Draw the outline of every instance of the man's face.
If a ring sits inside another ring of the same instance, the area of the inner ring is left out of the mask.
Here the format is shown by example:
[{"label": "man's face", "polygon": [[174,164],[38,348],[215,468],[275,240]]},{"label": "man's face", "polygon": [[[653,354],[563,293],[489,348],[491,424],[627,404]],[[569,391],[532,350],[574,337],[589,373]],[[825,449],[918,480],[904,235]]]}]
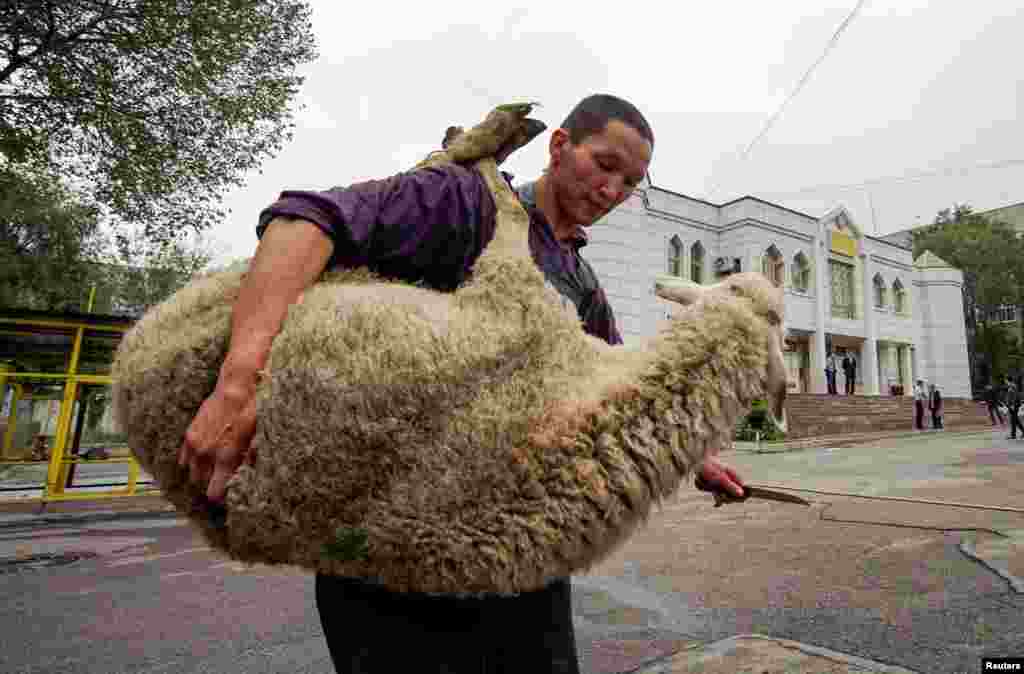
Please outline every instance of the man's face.
[{"label": "man's face", "polygon": [[577,224],[589,226],[627,199],[634,188],[645,178],[652,154],[651,145],[637,130],[617,120],[612,120],[601,133],[592,135],[576,146],[571,144],[567,131],[556,129],[551,138],[551,153],[550,178],[560,210]]}]

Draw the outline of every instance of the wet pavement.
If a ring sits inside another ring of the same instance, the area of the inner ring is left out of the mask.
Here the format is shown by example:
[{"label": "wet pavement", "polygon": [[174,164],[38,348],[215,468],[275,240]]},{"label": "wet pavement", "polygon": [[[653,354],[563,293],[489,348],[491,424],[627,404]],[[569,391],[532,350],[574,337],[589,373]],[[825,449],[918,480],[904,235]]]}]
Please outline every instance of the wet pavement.
[{"label": "wet pavement", "polygon": [[[982,656],[1024,656],[1024,598],[1015,582],[1024,576],[1024,514],[808,494],[812,507],[753,500],[714,508],[709,496],[687,487],[651,515],[649,523],[607,561],[574,579],[574,611],[581,664],[587,674],[714,672],[978,672]],[[0,672],[331,672],[314,604],[312,576],[294,569],[243,566],[217,556],[177,517],[151,517],[140,507],[134,519],[107,519],[118,504],[111,502],[86,505],[56,504],[43,522],[28,511],[0,505]],[[1024,508],[1024,443],[1006,440],[1000,432],[969,436],[937,434],[860,446],[769,454],[731,452],[723,455],[750,483]],[[164,507],[158,499],[149,499],[151,510]]]},{"label": "wet pavement", "polygon": [[[1024,528],[1024,514],[797,493],[814,502],[811,507],[755,501],[713,508],[708,496],[685,489],[621,550],[588,575],[577,578],[577,602],[609,606],[609,614],[646,622],[649,630],[664,630],[705,645],[742,634],[770,635],[874,662],[875,669],[888,665],[923,672],[979,672],[981,655],[1024,656],[1024,600],[1013,584],[1022,562],[1019,529]],[[849,448],[818,449],[779,454],[734,453],[724,456],[750,483],[966,503],[1024,507],[1024,443],[1005,440],[1001,434],[987,433],[971,436],[924,436]],[[650,671],[707,672],[716,656],[684,651]],[[803,669],[746,669],[741,671],[816,671],[823,661]],[[999,461],[974,462],[975,456],[1004,457]],[[845,671],[862,671],[864,662]]]}]

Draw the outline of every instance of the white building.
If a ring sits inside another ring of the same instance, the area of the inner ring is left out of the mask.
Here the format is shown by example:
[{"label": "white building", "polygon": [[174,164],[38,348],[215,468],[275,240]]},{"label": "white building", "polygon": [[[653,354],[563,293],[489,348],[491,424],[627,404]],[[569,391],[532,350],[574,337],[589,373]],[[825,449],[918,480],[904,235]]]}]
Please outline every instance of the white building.
[{"label": "white building", "polygon": [[[650,185],[649,176],[631,198],[590,230],[591,242],[583,252],[603,283],[626,342],[654,334],[671,305],[653,294],[654,275],[666,272],[703,283],[715,282],[721,272],[760,270],[785,289],[788,360],[791,392],[827,392],[824,365],[827,350],[851,352],[857,360],[857,393],[889,396],[900,385],[904,395],[912,395],[912,383],[918,376],[938,385],[946,397],[970,397],[970,379],[963,315],[962,274],[928,252],[914,262],[910,248],[865,235],[842,206],[818,218],[749,196],[718,205]],[[843,376],[840,370],[837,387],[843,392]]]}]

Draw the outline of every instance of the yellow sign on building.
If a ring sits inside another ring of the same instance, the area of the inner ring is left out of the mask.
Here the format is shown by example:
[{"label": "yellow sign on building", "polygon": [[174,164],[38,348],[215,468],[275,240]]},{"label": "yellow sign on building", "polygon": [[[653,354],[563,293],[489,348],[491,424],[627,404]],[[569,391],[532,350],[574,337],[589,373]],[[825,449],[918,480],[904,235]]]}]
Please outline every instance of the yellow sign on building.
[{"label": "yellow sign on building", "polygon": [[841,232],[833,230],[831,234],[830,248],[832,252],[851,257],[856,257],[856,253],[857,247],[855,239]]}]

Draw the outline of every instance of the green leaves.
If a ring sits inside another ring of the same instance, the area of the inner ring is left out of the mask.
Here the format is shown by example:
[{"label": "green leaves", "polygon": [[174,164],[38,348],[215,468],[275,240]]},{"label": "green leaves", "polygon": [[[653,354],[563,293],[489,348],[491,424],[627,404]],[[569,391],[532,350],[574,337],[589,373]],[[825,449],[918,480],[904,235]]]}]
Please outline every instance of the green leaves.
[{"label": "green leaves", "polygon": [[998,380],[1014,370],[1014,354],[1018,349],[1018,341],[1012,330],[1003,324],[980,323],[978,327],[975,343],[976,349],[985,355],[985,363],[989,376],[985,380],[994,379]]},{"label": "green leaves", "polygon": [[[982,380],[987,381],[993,376],[1004,374],[1008,370],[1012,353],[1018,349],[1017,340],[1005,325],[993,324],[992,317],[1000,306],[1024,304],[1024,242],[1010,225],[974,213],[969,206],[961,205],[953,209],[946,209],[938,213],[934,223],[913,233],[915,259],[928,249],[964,273],[964,297],[969,329],[968,336],[977,351],[984,356]],[[972,330],[976,321],[977,331]]]},{"label": "green leaves", "polygon": [[0,165],[0,305],[15,305],[26,308],[66,309],[78,304],[82,290],[92,278],[91,270],[82,266],[80,261],[98,253],[101,236],[97,209],[82,203],[54,177],[43,174],[25,174]]},{"label": "green leaves", "polygon": [[750,412],[743,418],[736,431],[735,439],[739,441],[753,441],[757,438],[759,432],[761,441],[771,442],[780,441],[785,438],[785,434],[779,430],[777,426],[771,422],[768,413],[768,401],[763,399],[753,400]]},{"label": "green leaves", "polygon": [[939,212],[933,224],[914,232],[914,258],[929,250],[964,272],[973,291],[973,296],[979,310],[986,315],[1000,305],[1018,303],[1021,299],[1021,285],[1024,281],[1024,244],[1011,226],[973,213],[969,206],[959,206],[954,210],[947,209]]},{"label": "green leaves", "polygon": [[295,69],[316,58],[307,4],[296,0],[111,0],[101,3],[90,0],[41,0],[0,10],[0,163],[31,164],[90,187],[89,196],[120,221],[141,225],[147,238],[166,240],[185,227],[200,232],[222,217],[219,202],[225,190],[239,183],[246,173],[277,152],[290,137],[292,121],[288,107],[303,83]]},{"label": "green leaves", "polygon": [[82,195],[64,186],[59,178],[51,174],[20,171],[0,165],[0,306],[59,311],[86,311],[91,288],[97,289],[93,312],[137,315],[166,298],[207,267],[215,253],[202,241],[189,241],[181,237],[151,240],[124,226],[113,229],[101,225],[101,209]]}]

